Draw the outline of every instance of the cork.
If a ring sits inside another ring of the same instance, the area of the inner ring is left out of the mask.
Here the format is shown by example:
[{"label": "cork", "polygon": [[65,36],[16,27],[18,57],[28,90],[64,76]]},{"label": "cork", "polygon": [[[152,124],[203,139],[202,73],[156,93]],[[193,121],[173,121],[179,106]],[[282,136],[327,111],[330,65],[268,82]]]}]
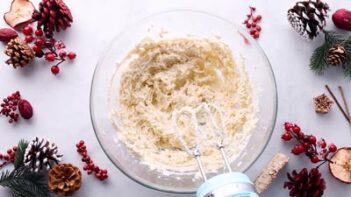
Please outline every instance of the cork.
[{"label": "cork", "polygon": [[289,159],[288,156],[285,155],[281,153],[277,153],[263,170],[260,174],[256,179],[254,183],[257,193],[261,194],[262,193],[265,191],[277,176],[278,174],[281,170],[287,163]]}]

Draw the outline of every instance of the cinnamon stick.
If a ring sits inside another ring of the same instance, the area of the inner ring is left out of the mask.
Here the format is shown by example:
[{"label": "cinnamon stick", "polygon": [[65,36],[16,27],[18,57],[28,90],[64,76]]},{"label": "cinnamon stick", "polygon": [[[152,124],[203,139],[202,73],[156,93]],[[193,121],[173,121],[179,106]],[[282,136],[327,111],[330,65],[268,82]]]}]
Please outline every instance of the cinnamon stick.
[{"label": "cinnamon stick", "polygon": [[342,97],[343,102],[346,112],[347,116],[348,114],[349,120],[350,125],[351,123],[351,119],[349,109],[345,95],[342,87],[340,85],[338,88],[340,93]]},{"label": "cinnamon stick", "polygon": [[333,99],[337,105],[339,109],[342,113],[347,121],[350,122],[350,119],[341,106],[334,94],[331,90],[328,85],[325,85],[325,87]]}]

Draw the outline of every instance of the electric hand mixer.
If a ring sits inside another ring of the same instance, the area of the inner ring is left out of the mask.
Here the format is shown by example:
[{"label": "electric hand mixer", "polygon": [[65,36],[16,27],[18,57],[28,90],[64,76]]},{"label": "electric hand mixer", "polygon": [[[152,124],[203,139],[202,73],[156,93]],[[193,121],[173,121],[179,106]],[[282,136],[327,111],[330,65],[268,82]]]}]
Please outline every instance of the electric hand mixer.
[{"label": "electric hand mixer", "polygon": [[[259,197],[255,192],[253,184],[245,174],[238,172],[232,172],[228,159],[224,150],[224,141],[226,134],[223,122],[222,114],[218,107],[214,105],[206,103],[203,103],[196,108],[186,107],[173,111],[172,115],[173,127],[176,132],[181,143],[185,151],[196,159],[198,167],[204,182],[197,190],[196,197]],[[205,170],[201,161],[201,149],[200,144],[203,136],[201,127],[206,125],[211,127],[213,132],[220,140],[214,145],[220,152],[223,158],[225,166],[227,167],[228,173],[217,175],[208,180],[206,174]],[[192,148],[188,145],[182,136],[178,126],[178,119],[181,115],[185,115],[189,117],[192,123],[195,133],[196,143]],[[218,113],[220,125],[216,124],[215,118],[212,111]],[[201,112],[207,120],[199,120],[198,116]]]}]

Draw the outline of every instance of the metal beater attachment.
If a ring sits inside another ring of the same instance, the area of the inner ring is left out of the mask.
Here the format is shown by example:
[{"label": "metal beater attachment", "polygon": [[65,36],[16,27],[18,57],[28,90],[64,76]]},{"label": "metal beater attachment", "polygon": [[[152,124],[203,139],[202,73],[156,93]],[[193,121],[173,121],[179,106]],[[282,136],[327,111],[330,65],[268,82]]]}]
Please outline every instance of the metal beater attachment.
[{"label": "metal beater attachment", "polygon": [[[173,127],[176,132],[181,143],[185,150],[188,154],[193,156],[196,160],[201,174],[204,180],[207,181],[207,179],[205,171],[200,158],[201,154],[201,149],[200,145],[203,137],[202,132],[203,132],[201,126],[209,125],[211,129],[220,140],[215,144],[216,148],[220,151],[224,161],[225,165],[229,172],[233,172],[229,164],[228,159],[225,153],[224,149],[224,145],[223,141],[226,137],[225,126],[223,122],[222,113],[217,106],[210,104],[206,103],[202,103],[201,105],[195,108],[188,107],[184,107],[178,110],[173,110],[172,117]],[[196,140],[195,145],[191,147],[187,144],[179,130],[178,124],[178,120],[181,115],[185,115],[189,117],[193,126],[195,132]],[[218,113],[219,117],[219,124],[216,123],[214,113]],[[200,119],[200,115],[203,117]]]}]

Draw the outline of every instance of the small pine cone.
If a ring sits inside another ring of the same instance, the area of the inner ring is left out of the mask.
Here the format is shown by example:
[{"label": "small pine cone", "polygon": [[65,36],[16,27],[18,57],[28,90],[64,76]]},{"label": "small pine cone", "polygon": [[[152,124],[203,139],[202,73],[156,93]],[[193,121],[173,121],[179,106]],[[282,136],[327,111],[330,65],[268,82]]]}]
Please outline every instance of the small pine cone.
[{"label": "small pine cone", "polygon": [[325,114],[329,112],[333,103],[333,101],[328,97],[324,94],[323,94],[319,96],[318,96],[313,99],[314,101],[315,111],[318,113]]},{"label": "small pine cone", "polygon": [[53,143],[51,143],[43,138],[39,139],[38,136],[31,141],[26,149],[24,156],[24,164],[25,166],[30,168],[32,171],[37,172],[44,170],[48,170],[52,168],[55,164],[58,164],[61,159],[62,155],[58,154],[58,150],[57,146]]},{"label": "small pine cone", "polygon": [[11,65],[15,68],[19,67],[23,67],[30,63],[33,59],[34,58],[34,54],[31,48],[22,40],[18,37],[16,37],[8,42],[5,49],[5,54],[10,57],[7,61],[6,59],[6,64]]},{"label": "small pine cone", "polygon": [[62,30],[60,29],[65,30],[72,25],[70,24],[73,22],[73,18],[69,8],[68,7],[63,1],[64,0],[42,0],[39,4],[39,10],[34,11],[33,16],[32,16],[34,20],[38,21],[37,25],[40,29],[42,26],[44,31],[48,37],[51,37],[54,31],[60,32],[58,31]]},{"label": "small pine cone", "polygon": [[295,6],[289,10],[287,16],[288,16],[288,20],[293,28],[298,33],[304,38],[313,40],[319,33],[321,31],[322,31],[326,24],[327,11],[329,10],[329,6],[325,3],[319,0],[314,1],[311,0],[307,1],[303,1],[297,2]]},{"label": "small pine cone", "polygon": [[289,196],[294,197],[320,197],[323,195],[325,188],[326,190],[326,185],[325,181],[321,176],[321,174],[317,168],[312,168],[309,173],[306,168],[303,168],[298,174],[294,169],[291,174],[287,173],[288,180],[284,184],[284,188],[288,188],[290,190],[289,195]]},{"label": "small pine cone", "polygon": [[330,48],[327,53],[326,60],[327,64],[330,65],[335,66],[343,64],[345,60],[346,56],[346,50],[343,46],[339,44],[336,44]]},{"label": "small pine cone", "polygon": [[55,193],[60,196],[71,196],[73,195],[75,191],[79,190],[79,189],[81,185],[81,172],[78,167],[74,166],[71,164],[59,164],[54,167],[49,171],[48,176],[48,185],[50,189],[51,190]]}]

